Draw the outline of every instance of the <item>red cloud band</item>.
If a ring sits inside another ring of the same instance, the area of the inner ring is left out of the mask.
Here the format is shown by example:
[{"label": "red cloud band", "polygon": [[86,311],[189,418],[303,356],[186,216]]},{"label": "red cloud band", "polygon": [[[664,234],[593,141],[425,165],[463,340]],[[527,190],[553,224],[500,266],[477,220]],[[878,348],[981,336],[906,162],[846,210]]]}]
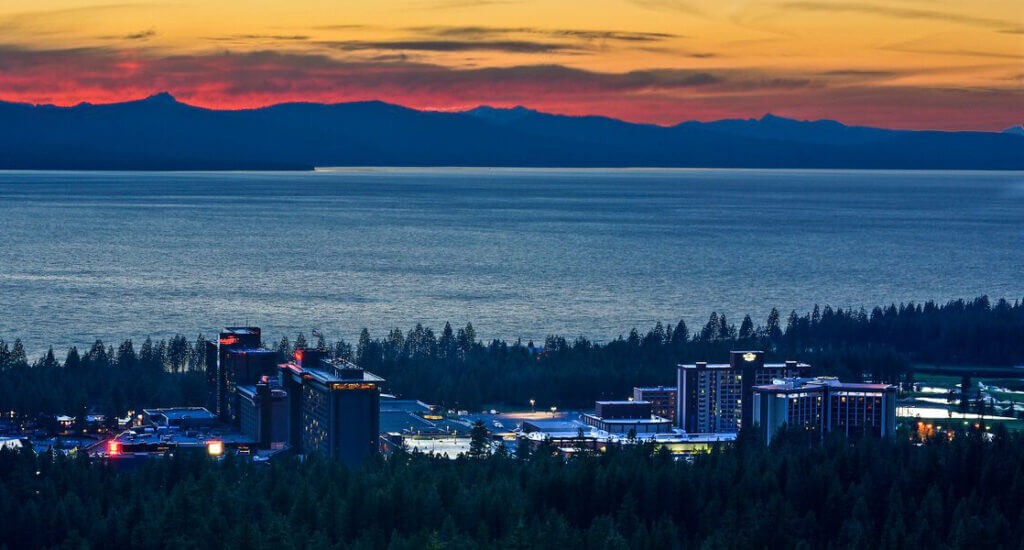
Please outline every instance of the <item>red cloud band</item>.
[{"label": "red cloud band", "polygon": [[498,68],[458,69],[405,61],[400,57],[351,62],[323,55],[268,52],[155,57],[98,49],[40,51],[0,47],[0,100],[68,105],[84,101],[98,103],[124,101],[167,90],[182,100],[197,105],[216,108],[245,108],[292,101],[332,102],[382,100],[421,109],[461,109],[483,104],[498,106],[524,105],[544,111],[568,114],[600,114],[633,121],[669,124],[692,119],[704,120],[758,116],[768,111],[799,118],[834,118],[849,123],[888,127],[993,130],[1024,120],[1024,94],[1018,89],[969,89],[947,90],[879,85],[876,75],[865,75],[860,83],[827,75],[770,76],[752,71],[649,70],[615,74],[594,72],[553,65]]}]

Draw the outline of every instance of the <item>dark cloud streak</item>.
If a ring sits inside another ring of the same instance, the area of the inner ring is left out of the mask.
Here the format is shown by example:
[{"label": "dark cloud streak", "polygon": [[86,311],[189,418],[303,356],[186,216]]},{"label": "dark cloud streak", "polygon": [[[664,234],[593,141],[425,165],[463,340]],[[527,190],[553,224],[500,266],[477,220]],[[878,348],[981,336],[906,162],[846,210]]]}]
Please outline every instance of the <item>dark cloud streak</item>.
[{"label": "dark cloud streak", "polygon": [[607,40],[629,42],[651,42],[680,37],[678,35],[666,33],[625,31],[617,30],[565,29],[548,29],[525,27],[494,27],[472,26],[434,26],[432,27],[413,27],[407,30],[418,32],[422,32],[437,36],[448,37],[471,38],[475,39],[500,36],[506,36],[512,34],[531,34],[563,38],[572,38],[586,40]]},{"label": "dark cloud streak", "polygon": [[321,41],[316,44],[343,51],[380,50],[446,52],[497,51],[509,53],[537,53],[569,51],[577,49],[569,45],[539,42],[510,40],[482,41],[430,40],[363,41],[358,40],[349,41]]}]

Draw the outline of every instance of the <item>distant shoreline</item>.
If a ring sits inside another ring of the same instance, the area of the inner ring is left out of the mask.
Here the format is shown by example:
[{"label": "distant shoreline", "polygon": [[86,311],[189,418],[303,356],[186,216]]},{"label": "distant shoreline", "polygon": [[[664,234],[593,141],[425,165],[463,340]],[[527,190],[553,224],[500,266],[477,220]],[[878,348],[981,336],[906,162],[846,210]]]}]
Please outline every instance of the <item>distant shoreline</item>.
[{"label": "distant shoreline", "polygon": [[304,168],[183,168],[152,169],[142,168],[18,168],[0,167],[0,175],[14,173],[149,173],[153,174],[194,173],[244,174],[249,173],[272,174],[331,173],[426,172],[430,171],[447,172],[493,171],[526,173],[548,171],[581,172],[690,172],[697,171],[720,172],[726,171],[745,172],[795,172],[818,173],[836,172],[889,173],[909,172],[918,173],[934,172],[941,173],[1022,173],[1024,169],[987,168],[916,168],[812,167],[743,167],[721,166],[541,166],[532,165],[516,166],[450,165],[428,165],[358,166],[354,165]]},{"label": "distant shoreline", "polygon": [[155,171],[313,171],[320,167],[387,167],[584,169],[673,168],[710,169],[797,169],[1024,170],[1024,137],[1016,132],[919,131],[850,126],[831,120],[803,121],[768,115],[760,118],[681,123],[673,126],[653,126],[600,117],[570,117],[523,109],[478,109],[456,113],[419,111],[377,102],[338,104],[292,104],[242,111],[221,111],[192,107],[163,94],[135,102],[55,108],[0,103],[0,126],[8,130],[0,136],[0,168]]}]

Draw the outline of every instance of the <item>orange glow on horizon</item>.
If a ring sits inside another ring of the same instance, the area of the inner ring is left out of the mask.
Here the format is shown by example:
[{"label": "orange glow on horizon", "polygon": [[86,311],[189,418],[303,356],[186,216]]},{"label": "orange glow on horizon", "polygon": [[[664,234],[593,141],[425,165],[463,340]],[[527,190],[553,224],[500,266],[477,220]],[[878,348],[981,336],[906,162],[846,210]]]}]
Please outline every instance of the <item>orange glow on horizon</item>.
[{"label": "orange glow on horizon", "polygon": [[928,3],[913,0],[851,2],[747,0],[741,2],[606,0],[487,2],[446,2],[439,0],[381,0],[373,3],[263,0],[225,0],[179,4],[154,2],[98,5],[90,0],[9,0],[0,5],[4,43],[0,47],[0,100],[65,106],[135,100],[166,90],[185,103],[208,108],[243,109],[299,100],[327,103],[378,100],[424,110],[461,111],[483,104],[506,108],[518,105],[559,114],[611,116],[631,121],[672,124],[687,120],[758,117],[768,112],[798,118],[833,118],[848,123],[910,128],[997,129],[1024,121],[1024,14],[1018,0],[988,0],[982,4]]}]

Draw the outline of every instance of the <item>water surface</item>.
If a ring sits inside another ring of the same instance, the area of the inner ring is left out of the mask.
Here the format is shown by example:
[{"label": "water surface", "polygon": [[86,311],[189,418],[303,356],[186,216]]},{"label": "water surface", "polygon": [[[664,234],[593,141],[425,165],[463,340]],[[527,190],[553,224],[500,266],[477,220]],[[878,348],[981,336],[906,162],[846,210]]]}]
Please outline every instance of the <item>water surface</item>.
[{"label": "water surface", "polygon": [[772,306],[803,311],[816,303],[858,308],[905,300],[1024,296],[1024,173],[705,170],[574,170],[408,169],[291,173],[142,173],[0,172],[0,339],[23,338],[30,350],[153,335],[212,333],[225,323],[259,323],[270,337],[318,328],[330,338],[353,338],[364,325],[378,334],[390,327],[473,323],[481,337],[537,339],[555,333],[605,339],[660,321],[703,323],[714,309],[736,322],[748,311],[760,322]]}]

